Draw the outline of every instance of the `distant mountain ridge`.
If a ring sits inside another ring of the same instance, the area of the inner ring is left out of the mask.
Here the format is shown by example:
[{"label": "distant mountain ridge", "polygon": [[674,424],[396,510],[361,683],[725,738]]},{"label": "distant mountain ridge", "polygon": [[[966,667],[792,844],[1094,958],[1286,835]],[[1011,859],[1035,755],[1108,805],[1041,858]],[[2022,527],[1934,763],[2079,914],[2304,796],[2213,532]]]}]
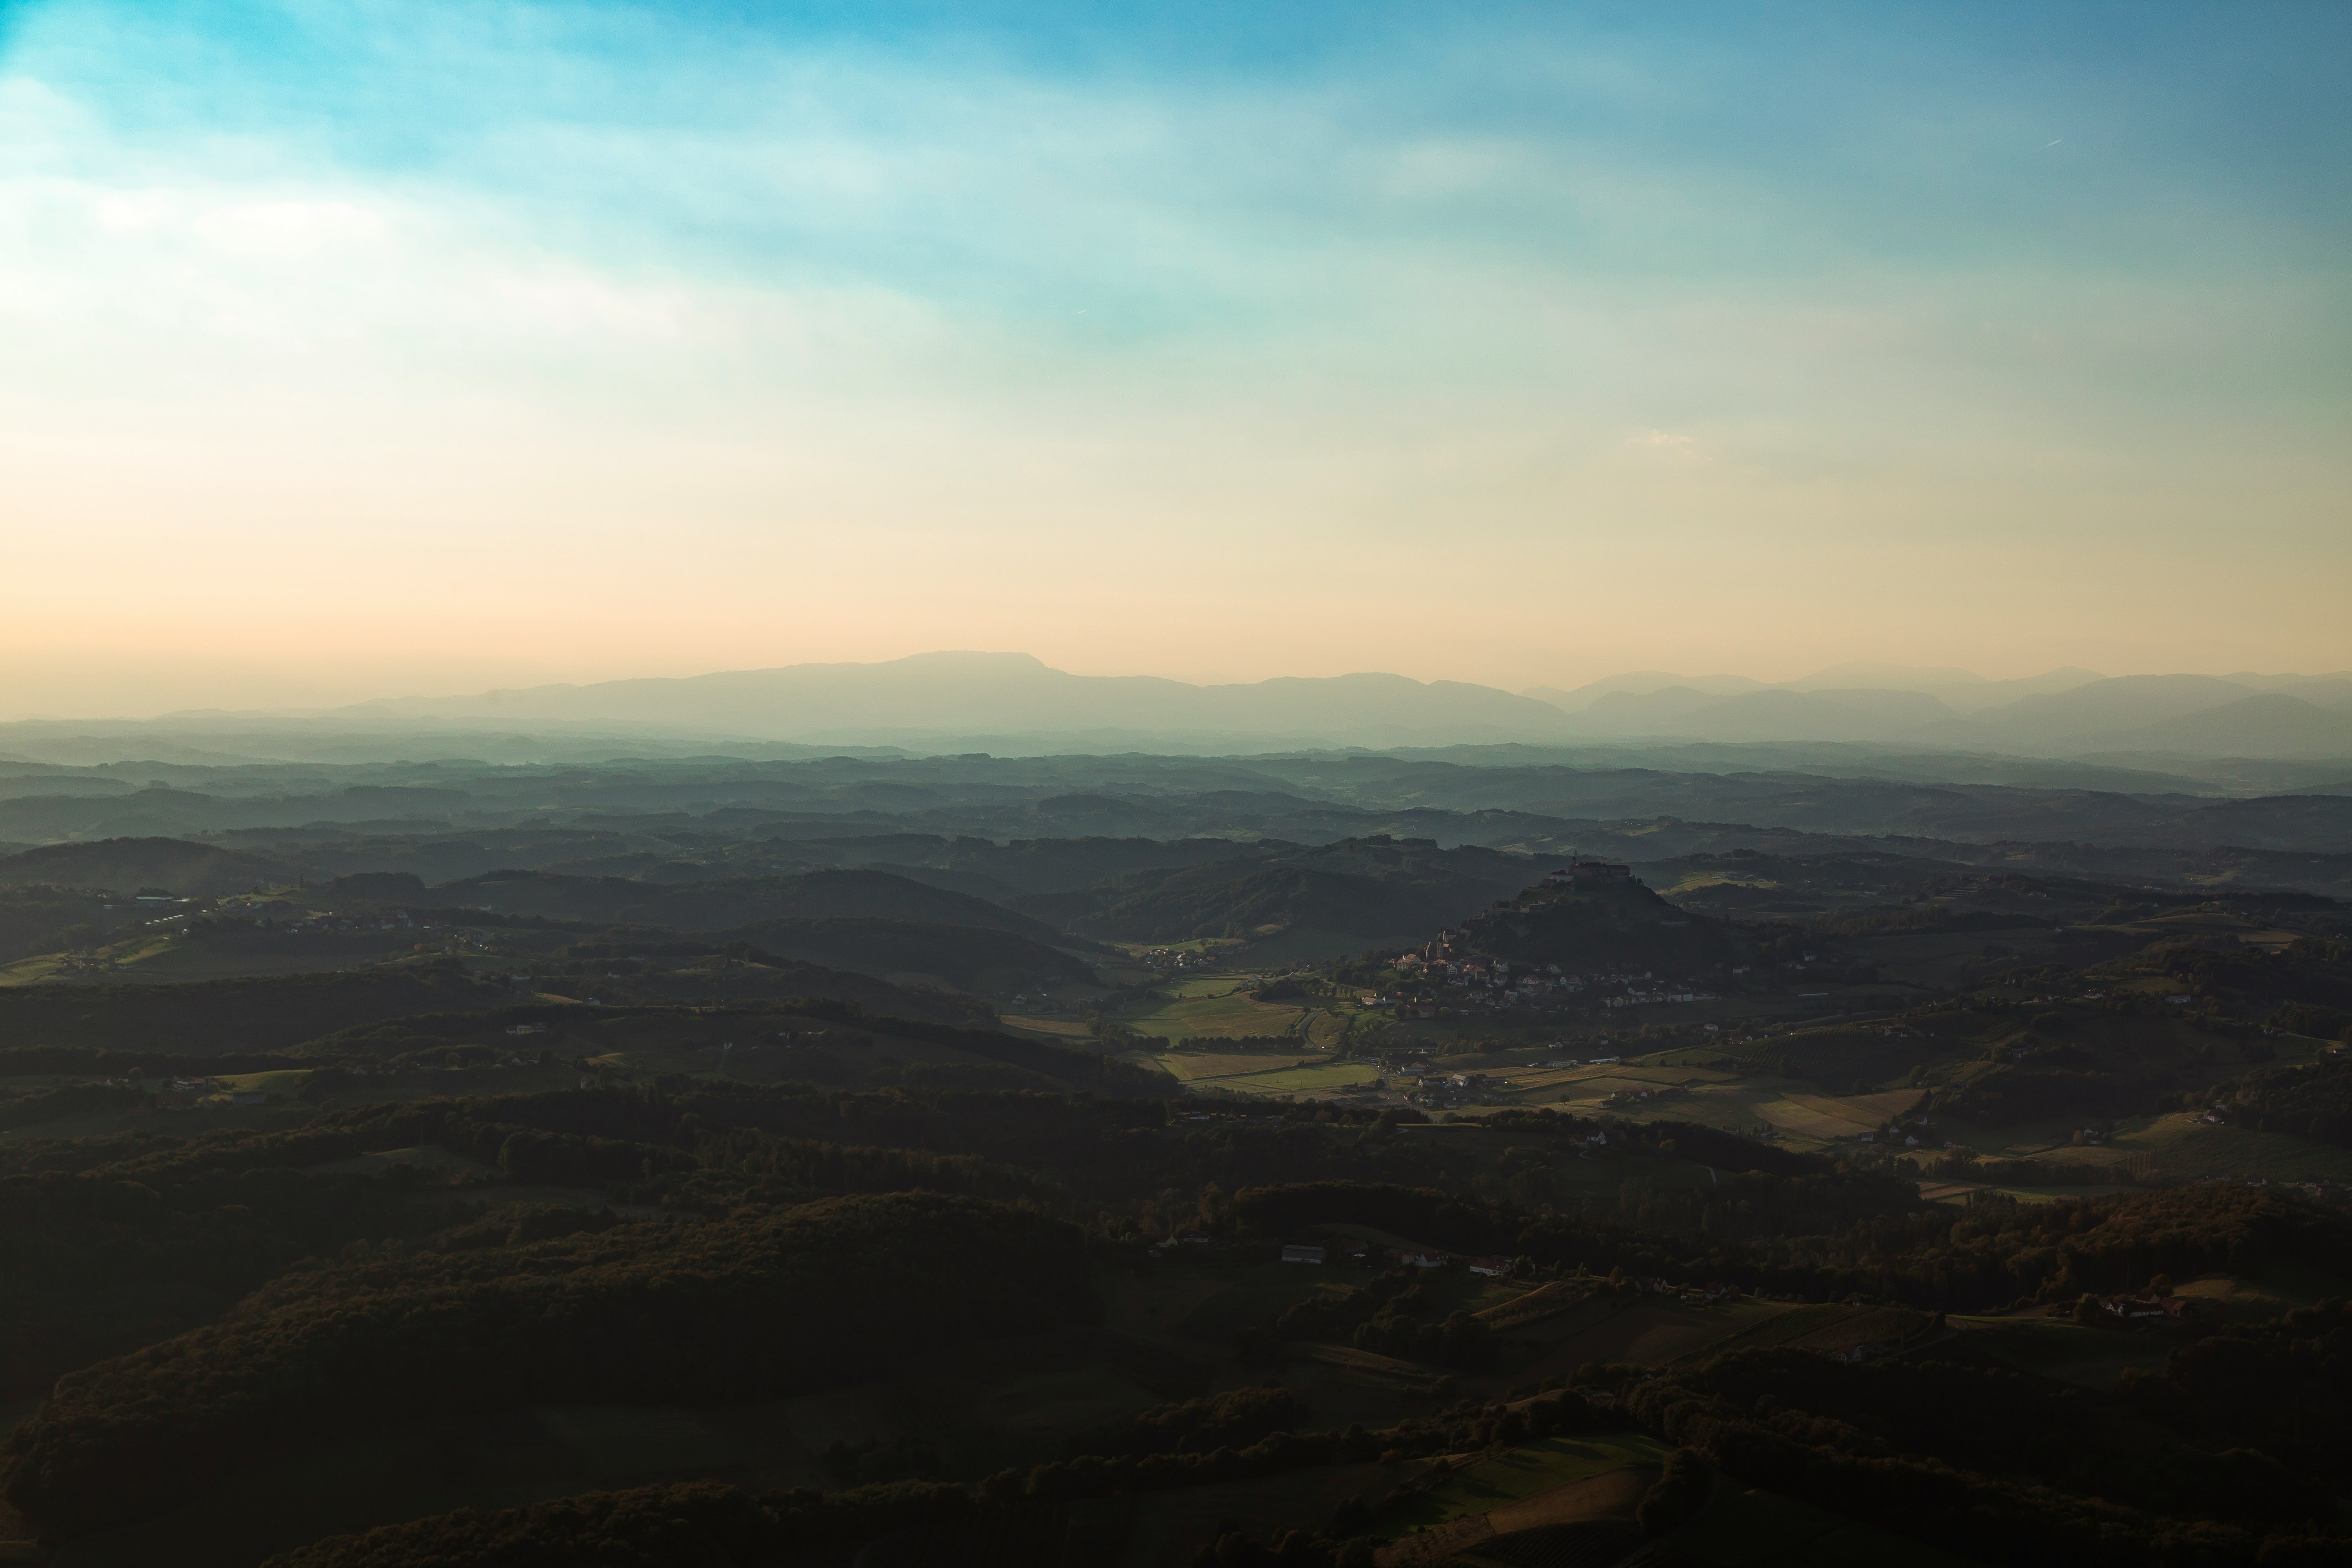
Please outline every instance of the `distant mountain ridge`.
[{"label": "distant mountain ridge", "polygon": [[2245,756],[2352,756],[2352,676],[2145,675],[2111,678],[2074,667],[2020,679],[1987,680],[1965,670],[1848,663],[1780,684],[1728,675],[1685,678],[1660,671],[1626,672],[1570,690],[1539,686],[1517,694],[1485,686],[1374,673],[1205,686],[1153,677],[1075,676],[1024,654],[943,652],[875,664],[824,664],[376,701],[320,715],[342,721],[645,725],[779,741],[867,745],[970,744],[974,751],[1066,738],[1072,751],[1143,750],[1155,743],[1377,747],[1662,738],[1716,742],[1904,744],[2052,756],[2136,750]]},{"label": "distant mountain ridge", "polygon": [[1244,685],[1201,686],[1154,677],[1080,676],[1056,670],[1026,654],[942,652],[876,664],[813,664],[682,678],[551,686],[448,698],[393,700],[336,710],[328,718],[475,719],[656,723],[764,738],[888,744],[932,734],[1117,732],[1206,737],[1316,737],[1359,744],[1439,743],[1566,735],[1560,710],[1540,700],[1479,685],[1367,673],[1325,678],[1282,678]]},{"label": "distant mountain ridge", "polygon": [[[1482,685],[1373,673],[1205,686],[1147,676],[1076,676],[1024,654],[935,653],[877,664],[823,664],[375,701],[303,713],[189,713],[151,720],[25,721],[0,726],[0,840],[37,841],[96,834],[164,836],[283,822],[299,796],[310,821],[390,823],[453,806],[434,778],[407,775],[396,788],[359,781],[317,795],[323,774],[281,767],[376,763],[407,773],[419,759],[577,765],[625,758],[845,759],[853,755],[1249,758],[1298,752],[1440,751],[1450,748],[1864,747],[1997,760],[2076,758],[2162,773],[2200,759],[2352,763],[2352,673],[2105,676],[2074,668],[2017,679],[1984,680],[1963,670],[1845,664],[1786,682],[1635,670],[1570,689],[1536,686],[1517,694]],[[175,788],[194,770],[254,770],[230,806]],[[775,783],[745,776],[741,805],[782,805]]]},{"label": "distant mountain ridge", "polygon": [[[1835,687],[1803,681],[1725,691],[1725,681],[1651,685],[1651,677],[1560,692],[1534,689],[1568,710],[1579,739],[1673,739],[1725,742],[1863,742],[2032,755],[2158,754],[2265,757],[2352,757],[2352,675],[2302,677],[2149,675],[2111,678],[2070,669],[2023,681],[1978,683],[1973,687]],[[2000,689],[2004,700],[1982,702],[1990,689]],[[1939,679],[1955,672],[1924,671]]]}]

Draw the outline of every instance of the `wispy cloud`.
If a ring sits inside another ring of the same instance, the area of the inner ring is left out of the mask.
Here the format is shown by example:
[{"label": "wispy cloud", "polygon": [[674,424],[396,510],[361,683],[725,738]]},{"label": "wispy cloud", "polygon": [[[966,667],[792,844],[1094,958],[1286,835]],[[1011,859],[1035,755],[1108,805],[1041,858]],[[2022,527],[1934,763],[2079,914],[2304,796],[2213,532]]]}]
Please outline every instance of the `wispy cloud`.
[{"label": "wispy cloud", "polygon": [[[322,636],[381,639],[436,593],[454,626],[594,668],[1022,644],[1076,666],[1242,674],[1313,663],[1512,680],[1654,658],[1655,620],[1500,636],[1491,606],[1604,559],[1641,584],[1714,560],[1746,591],[1774,581],[1820,625],[1839,584],[1773,563],[1873,535],[1976,547],[1895,631],[1918,646],[1823,650],[1986,664],[1984,610],[2053,540],[2196,552],[2229,515],[2250,572],[2314,549],[2346,402],[2347,297],[2331,262],[2347,215],[2306,149],[2318,99],[2273,91],[2269,139],[2249,146],[2239,44],[2198,55],[2158,18],[2133,73],[2073,49],[2017,59],[1992,22],[1906,30],[1867,16],[1775,35],[1737,9],[1623,26],[1570,11],[1202,11],[1197,26],[1088,11],[386,4],[106,5],[62,0],[14,10],[0,46],[0,443],[19,502],[10,637],[53,639],[99,605],[333,600]],[[1139,577],[1174,541],[1295,576],[1137,605]],[[1520,567],[1508,583],[1437,581],[1414,551],[1435,533]],[[2119,589],[2074,610],[2128,643],[2149,604]],[[760,616],[776,581],[823,584],[824,608],[781,626]],[[540,601],[551,583],[572,605],[613,606],[596,636]],[[2298,580],[2345,585],[2339,539]],[[1749,616],[1721,636],[1766,639],[1791,635]],[[2063,98],[2068,158],[2043,159]],[[92,529],[144,548],[90,550]]]}]

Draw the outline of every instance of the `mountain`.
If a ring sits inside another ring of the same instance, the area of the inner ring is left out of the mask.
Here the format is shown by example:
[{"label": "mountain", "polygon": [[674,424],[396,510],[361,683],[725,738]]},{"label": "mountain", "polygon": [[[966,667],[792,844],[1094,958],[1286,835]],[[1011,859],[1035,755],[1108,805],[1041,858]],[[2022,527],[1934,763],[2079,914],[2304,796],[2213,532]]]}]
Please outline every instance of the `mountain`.
[{"label": "mountain", "polygon": [[1993,680],[1958,668],[1927,668],[1854,662],[1832,667],[1788,684],[1798,690],[1868,689],[1919,692],[1934,696],[1959,711],[1975,711],[2008,703],[2024,696],[2058,693],[2106,679],[2094,671],[2073,666],[2026,678]]},{"label": "mountain", "polygon": [[2091,683],[2063,692],[2025,697],[1981,717],[1996,736],[2016,743],[2089,749],[2095,738],[2230,703],[2250,695],[2246,688],[2219,678],[2185,674],[2120,677]]},{"label": "mountain", "polygon": [[1678,685],[1645,694],[1615,691],[1598,698],[1573,720],[1580,731],[1591,735],[1675,736],[1734,742],[1851,742],[1919,739],[1957,722],[1958,716],[1945,703],[1925,693],[1881,689],[1830,689],[1803,691],[1784,688],[1761,689],[1719,698]]},{"label": "mountain", "polygon": [[1741,676],[1719,675],[1692,678],[1658,671],[1635,671],[1605,678],[1569,690],[1543,685],[1528,689],[1521,694],[1572,713],[1583,712],[1603,698],[1619,695],[1642,697],[1673,689],[1685,689],[1712,698],[1764,689],[1768,683]]},{"label": "mountain", "polygon": [[1580,716],[1584,727],[1598,731],[1639,733],[1662,731],[1696,713],[1704,712],[1724,700],[1719,694],[1707,692],[1692,686],[1679,684],[1646,692],[1622,690],[1601,694],[1583,708]]},{"label": "mountain", "polygon": [[2105,736],[2105,743],[2114,750],[2272,757],[2301,756],[2352,756],[2352,712],[2325,710],[2301,698],[2282,693],[2266,693],[2239,699]]},{"label": "mountain", "polygon": [[292,881],[293,872],[285,861],[172,838],[112,838],[95,842],[41,846],[0,858],[0,885],[19,886],[39,884],[102,889],[128,895],[142,888],[160,888],[184,897],[249,891],[257,886]]},{"label": "mountain", "polygon": [[[1589,739],[1685,739],[1728,744],[1840,743],[1955,749],[1998,753],[2059,756],[2126,752],[2273,758],[2352,755],[2352,683],[2341,677],[2296,678],[2296,690],[2259,691],[2237,679],[2189,674],[2105,678],[2074,668],[2015,681],[1986,681],[1960,670],[1907,670],[1879,666],[1843,666],[1790,683],[1718,695],[1670,678],[1628,677],[1554,696],[1576,735]],[[2288,678],[2252,678],[2277,688]]]},{"label": "mountain", "polygon": [[1351,744],[1424,743],[1553,736],[1565,732],[1558,709],[1539,700],[1478,685],[1366,673],[1318,679],[1284,678],[1244,685],[1199,686],[1160,678],[1079,676],[1052,668],[1026,654],[942,652],[875,664],[814,664],[683,678],[538,687],[461,696],[384,700],[337,710],[328,718],[357,721],[494,719],[501,722],[634,723],[752,737],[882,743],[927,736],[1039,735],[1078,733],[1317,739]]},{"label": "mountain", "polygon": [[1673,724],[1671,732],[1731,742],[1831,742],[1873,740],[1916,736],[1957,717],[1951,709],[1935,697],[1915,691],[1859,689],[1768,690],[1739,694],[1683,716]]},{"label": "mountain", "polygon": [[[1799,691],[1873,690],[1921,693],[1937,698],[1958,710],[1972,711],[2010,702],[2027,695],[2056,693],[2105,679],[2096,672],[2071,666],[2027,678],[1994,680],[1958,668],[1925,668],[1853,661],[1830,667],[1792,681],[1776,683],[1727,675],[1690,678],[1655,670],[1633,671],[1608,677],[1572,689],[1535,686],[1521,693],[1577,714],[1591,711],[1612,696],[1649,697],[1678,689],[1717,699],[1770,689]],[[2264,689],[2254,678],[2244,678],[2250,689]],[[2323,679],[2331,678],[2262,678],[2282,679]]]},{"label": "mountain", "polygon": [[[593,787],[613,805],[645,810],[672,787],[709,800],[719,780],[666,785],[650,769],[707,760],[716,747],[750,763],[872,760],[879,751],[940,759],[1220,756],[1229,762],[1300,751],[1573,746],[1673,739],[1726,745],[1857,745],[2051,758],[2138,747],[2184,756],[2312,757],[2340,750],[2335,725],[2310,726],[2313,714],[2352,714],[2352,675],[2151,675],[2107,678],[2077,668],[1996,681],[1959,669],[1844,663],[1789,682],[1633,670],[1570,689],[1538,685],[1517,694],[1482,685],[1373,673],[1204,686],[1146,676],[1076,676],[1024,654],[940,652],[877,664],[823,664],[375,701],[310,715],[194,714],[169,721],[0,725],[7,753],[30,757],[0,780],[0,841],[197,834],[291,823],[397,823],[453,816],[489,783],[483,768],[593,766],[620,756],[646,765],[645,777],[600,776]],[[848,802],[747,768],[725,784],[732,805],[835,810]],[[2137,735],[2147,727],[2263,694],[2300,700],[2311,711],[2275,704],[2211,731]],[[1162,834],[1148,808],[1106,804],[1097,795],[1091,821],[1056,829],[1115,837]],[[370,764],[404,781],[322,790],[321,766]],[[531,784],[541,805],[587,805],[571,782]],[[201,795],[188,787],[205,772],[239,773],[238,788]],[[415,776],[411,758],[453,761],[438,777]],[[200,733],[239,751],[197,753],[186,743]],[[106,757],[107,772],[64,769]],[[894,810],[905,803],[875,799],[853,803]]]}]

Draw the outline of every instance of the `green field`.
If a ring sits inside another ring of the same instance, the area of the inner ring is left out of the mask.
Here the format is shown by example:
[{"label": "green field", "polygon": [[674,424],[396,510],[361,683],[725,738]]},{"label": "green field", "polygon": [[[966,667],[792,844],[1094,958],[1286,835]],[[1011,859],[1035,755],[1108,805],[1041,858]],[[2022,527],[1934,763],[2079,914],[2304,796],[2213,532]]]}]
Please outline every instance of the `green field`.
[{"label": "green field", "polygon": [[[1189,1050],[1128,1053],[1120,1058],[1139,1065],[1154,1067],[1182,1081],[1229,1080],[1247,1076],[1282,1072],[1320,1070],[1322,1065],[1309,1061],[1305,1053],[1221,1053]],[[1349,1068],[1357,1079],[1369,1076],[1362,1068]]]},{"label": "green field", "polygon": [[60,976],[67,963],[67,953],[56,952],[35,955],[0,966],[0,986],[27,984],[54,978],[101,982],[157,977],[151,972],[153,962],[172,952],[172,939],[168,933],[141,933],[93,950],[98,958],[123,967],[84,975]]},{"label": "green field", "polygon": [[1217,1079],[1218,1087],[1253,1094],[1298,1094],[1328,1093],[1370,1083],[1379,1077],[1374,1070],[1360,1063],[1340,1063],[1332,1065],[1292,1068]]},{"label": "green field", "polygon": [[1053,1043],[1064,1045],[1082,1044],[1091,1038],[1089,1025],[1082,1019],[1065,1017],[1003,1015],[1000,1020],[1007,1029],[1045,1037]]},{"label": "green field", "polygon": [[1141,1035],[1180,1041],[1200,1038],[1281,1036],[1292,1033],[1308,1010],[1294,1005],[1260,1003],[1240,988],[1237,978],[1205,976],[1182,980],[1160,988],[1149,1008],[1123,1016],[1118,1021]]}]

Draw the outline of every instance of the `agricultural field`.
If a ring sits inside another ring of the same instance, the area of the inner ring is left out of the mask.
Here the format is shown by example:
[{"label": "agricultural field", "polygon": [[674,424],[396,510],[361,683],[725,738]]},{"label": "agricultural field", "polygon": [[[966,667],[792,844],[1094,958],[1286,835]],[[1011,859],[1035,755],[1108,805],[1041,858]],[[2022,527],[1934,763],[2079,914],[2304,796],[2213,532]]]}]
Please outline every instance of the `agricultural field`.
[{"label": "agricultural field", "polygon": [[1299,1342],[1285,1348],[1289,1360],[1280,1381],[1301,1395],[1324,1424],[1340,1426],[1357,1422],[1371,1426],[1393,1421],[1402,1411],[1413,1410],[1439,1402],[1446,1376],[1441,1370],[1347,1345]]},{"label": "agricultural field", "polygon": [[1139,1034],[1180,1042],[1198,1038],[1266,1037],[1290,1034],[1307,1015],[1307,1008],[1289,1004],[1261,1003],[1241,986],[1241,976],[1202,976],[1171,983],[1157,991],[1149,1007],[1122,1016],[1118,1021]]},{"label": "agricultural field", "polygon": [[1748,1301],[1734,1304],[1693,1305],[1664,1298],[1600,1295],[1564,1313],[1508,1332],[1510,1338],[1532,1342],[1510,1370],[1514,1382],[1569,1374],[1591,1362],[1628,1362],[1656,1366],[1706,1351],[1790,1310],[1786,1303]]},{"label": "agricultural field", "polygon": [[1244,1093],[1276,1095],[1325,1095],[1371,1085],[1379,1079],[1376,1070],[1360,1063],[1335,1063],[1327,1065],[1277,1070],[1218,1080],[1218,1087]]},{"label": "agricultural field", "polygon": [[1935,1321],[1931,1314],[1905,1308],[1830,1304],[1788,1306],[1754,1319],[1747,1326],[1705,1347],[1708,1356],[1754,1349],[1787,1347],[1828,1351],[1871,1343],[1897,1343],[1927,1332]]},{"label": "agricultural field", "polygon": [[[163,932],[144,932],[91,950],[94,960],[106,967],[93,971],[80,971],[68,952],[54,952],[33,955],[0,966],[0,987],[47,982],[100,981],[113,983],[130,980],[183,977],[161,973],[155,965],[173,953],[172,936]],[[194,976],[200,978],[216,977],[209,973]]]},{"label": "agricultural field", "polygon": [[1843,1097],[1833,1097],[1790,1089],[1769,1100],[1759,1101],[1755,1108],[1758,1120],[1789,1133],[1826,1142],[1869,1133],[1917,1103],[1921,1096],[1915,1089]]},{"label": "agricultural field", "polygon": [[2119,1163],[2141,1164],[2165,1178],[2181,1180],[2219,1178],[2274,1181],[2352,1180],[2352,1150],[2294,1134],[2260,1131],[2238,1123],[2204,1124],[2190,1112],[2170,1112],[2116,1121],[2110,1135],[2098,1144],[2071,1143],[2074,1119],[1994,1129],[1977,1128],[1955,1120],[1937,1131],[1988,1158],[2031,1158],[2055,1165],[2082,1165],[2105,1169]]},{"label": "agricultural field", "polygon": [[1038,1037],[1056,1045],[1084,1047],[1090,1043],[1092,1037],[1087,1023],[1080,1018],[1004,1014],[1001,1016],[1001,1023],[1007,1030]]},{"label": "agricultural field", "polygon": [[[1261,1074],[1322,1070],[1332,1064],[1314,1061],[1297,1053],[1280,1054],[1175,1050],[1160,1052],[1129,1052],[1118,1058],[1139,1065],[1155,1067],[1183,1082],[1234,1079]],[[1375,1075],[1367,1068],[1357,1066],[1339,1069],[1351,1083]]]},{"label": "agricultural field", "polygon": [[[1485,1513],[1535,1498],[1568,1483],[1618,1471],[1649,1468],[1662,1463],[1668,1449],[1646,1436],[1609,1434],[1558,1436],[1505,1452],[1457,1471],[1426,1491],[1402,1500],[1380,1514],[1376,1528],[1383,1534],[1401,1535],[1468,1515]],[[1538,1523],[1507,1519],[1496,1521],[1497,1531]]]},{"label": "agricultural field", "polygon": [[[1791,1148],[1818,1148],[1871,1131],[1919,1100],[1919,1090],[1903,1089],[1849,1096],[1822,1096],[1805,1080],[1669,1065],[1650,1061],[1566,1069],[1507,1068],[1511,1103],[1638,1121],[1662,1119],[1694,1121],[1746,1131],[1769,1127],[1778,1131]],[[1473,1106],[1454,1114],[1475,1116],[1484,1108]],[[1630,1099],[1646,1089],[1651,1099]]]}]

